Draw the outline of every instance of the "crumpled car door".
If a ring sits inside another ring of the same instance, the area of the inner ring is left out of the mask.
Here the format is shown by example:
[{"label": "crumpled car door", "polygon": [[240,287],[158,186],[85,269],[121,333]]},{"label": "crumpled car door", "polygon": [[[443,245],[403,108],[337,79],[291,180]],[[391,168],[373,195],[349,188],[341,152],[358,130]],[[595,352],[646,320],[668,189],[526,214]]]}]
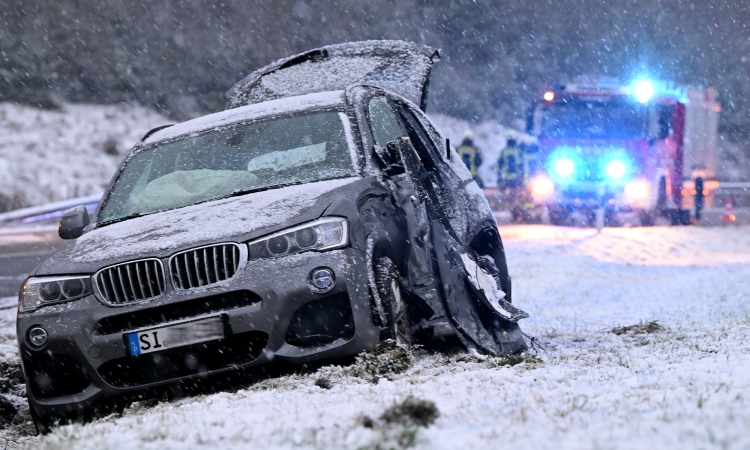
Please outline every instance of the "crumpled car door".
[{"label": "crumpled car door", "polygon": [[[408,177],[417,195],[413,202],[424,210],[428,224],[422,220],[418,225],[420,229],[429,229],[424,238],[434,257],[433,273],[439,281],[444,310],[462,342],[469,348],[489,354],[501,354],[520,350],[511,343],[522,340],[516,321],[529,316],[505,300],[505,294],[500,288],[500,281],[497,268],[491,260],[483,257],[463,243],[452,226],[449,214],[456,201],[449,187],[457,181],[448,179],[450,173],[440,167],[440,163],[430,155],[424,139],[405,116],[411,137],[399,139],[398,144]],[[418,140],[417,145],[422,146],[419,152],[411,142],[412,137]]]},{"label": "crumpled car door", "polygon": [[381,87],[398,94],[424,109],[426,105],[432,64],[440,59],[442,51],[426,46],[403,41],[378,40],[346,43],[322,47],[282,59],[255,71],[233,86],[227,93],[227,109],[292,96],[345,89],[353,84],[366,84]]}]

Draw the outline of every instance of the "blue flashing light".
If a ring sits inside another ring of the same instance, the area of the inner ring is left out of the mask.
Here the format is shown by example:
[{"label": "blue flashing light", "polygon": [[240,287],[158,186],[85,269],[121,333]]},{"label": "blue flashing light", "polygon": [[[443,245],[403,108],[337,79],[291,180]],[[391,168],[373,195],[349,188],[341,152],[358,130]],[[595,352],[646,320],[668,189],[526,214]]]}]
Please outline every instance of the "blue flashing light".
[{"label": "blue flashing light", "polygon": [[635,81],[633,88],[635,96],[638,101],[643,104],[647,103],[651,100],[654,95],[655,91],[654,86],[652,82],[648,80],[641,80],[636,82]]},{"label": "blue flashing light", "polygon": [[561,158],[554,164],[554,169],[559,176],[566,179],[571,177],[575,171],[575,164],[573,160],[566,158]]},{"label": "blue flashing light", "polygon": [[626,182],[632,177],[634,167],[632,159],[624,149],[612,149],[602,156],[599,166],[599,172],[604,180],[618,184]]},{"label": "blue flashing light", "polygon": [[579,174],[578,172],[585,166],[578,156],[577,148],[559,147],[551,153],[546,163],[547,170],[549,175],[555,182],[567,184],[575,180]]},{"label": "blue flashing light", "polygon": [[607,163],[605,168],[607,176],[611,179],[615,180],[619,180],[623,178],[627,174],[628,170],[627,164],[620,160],[614,160]]}]

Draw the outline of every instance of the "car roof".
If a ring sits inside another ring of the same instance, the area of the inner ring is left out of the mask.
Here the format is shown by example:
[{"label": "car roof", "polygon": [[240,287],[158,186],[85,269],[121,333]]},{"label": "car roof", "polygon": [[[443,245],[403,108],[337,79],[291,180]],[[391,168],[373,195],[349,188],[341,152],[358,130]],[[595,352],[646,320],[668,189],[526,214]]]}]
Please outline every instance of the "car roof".
[{"label": "car roof", "polygon": [[148,144],[172,139],[184,135],[192,134],[237,122],[309,110],[342,107],[346,105],[346,95],[344,90],[338,90],[297,96],[278,99],[231,109],[204,116],[160,129],[146,135],[142,142]]}]

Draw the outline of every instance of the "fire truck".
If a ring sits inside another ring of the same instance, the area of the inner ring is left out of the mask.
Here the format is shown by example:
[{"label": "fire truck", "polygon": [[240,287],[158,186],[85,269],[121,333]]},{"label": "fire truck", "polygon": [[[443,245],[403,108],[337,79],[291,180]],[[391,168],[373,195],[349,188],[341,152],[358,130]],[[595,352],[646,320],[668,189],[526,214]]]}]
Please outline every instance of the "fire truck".
[{"label": "fire truck", "polygon": [[644,225],[652,225],[661,216],[675,224],[690,224],[692,207],[709,201],[714,184],[718,120],[721,109],[715,89],[680,87],[671,83],[639,80],[627,85],[607,78],[582,77],[572,83],[554,86],[533,103],[528,116],[528,133],[537,137],[538,146],[526,150],[529,159],[538,162],[525,188],[538,208],[548,214],[549,221],[555,224],[569,224],[572,216],[583,217],[593,222],[598,214],[604,214],[602,221],[614,225],[628,215]]}]

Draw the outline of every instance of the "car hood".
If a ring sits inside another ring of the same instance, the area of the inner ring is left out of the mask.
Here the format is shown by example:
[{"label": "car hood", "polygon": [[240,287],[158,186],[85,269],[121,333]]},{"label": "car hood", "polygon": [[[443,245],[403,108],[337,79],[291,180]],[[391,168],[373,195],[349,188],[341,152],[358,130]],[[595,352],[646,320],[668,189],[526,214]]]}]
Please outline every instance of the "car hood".
[{"label": "car hood", "polygon": [[227,93],[228,102],[227,107],[232,108],[287,97],[318,92],[341,90],[355,84],[367,84],[376,85],[396,93],[418,105],[424,110],[426,104],[431,67],[441,56],[441,51],[430,47],[404,41],[379,40],[346,43],[322,47],[279,60],[252,73],[232,87]]},{"label": "car hood", "polygon": [[358,181],[359,176],[286,187],[213,201],[127,220],[91,230],[41,264],[36,271],[37,275],[93,272],[108,265],[130,260],[151,257],[167,257],[178,251],[215,242],[244,241],[302,222],[318,218],[337,197],[332,191]]}]

